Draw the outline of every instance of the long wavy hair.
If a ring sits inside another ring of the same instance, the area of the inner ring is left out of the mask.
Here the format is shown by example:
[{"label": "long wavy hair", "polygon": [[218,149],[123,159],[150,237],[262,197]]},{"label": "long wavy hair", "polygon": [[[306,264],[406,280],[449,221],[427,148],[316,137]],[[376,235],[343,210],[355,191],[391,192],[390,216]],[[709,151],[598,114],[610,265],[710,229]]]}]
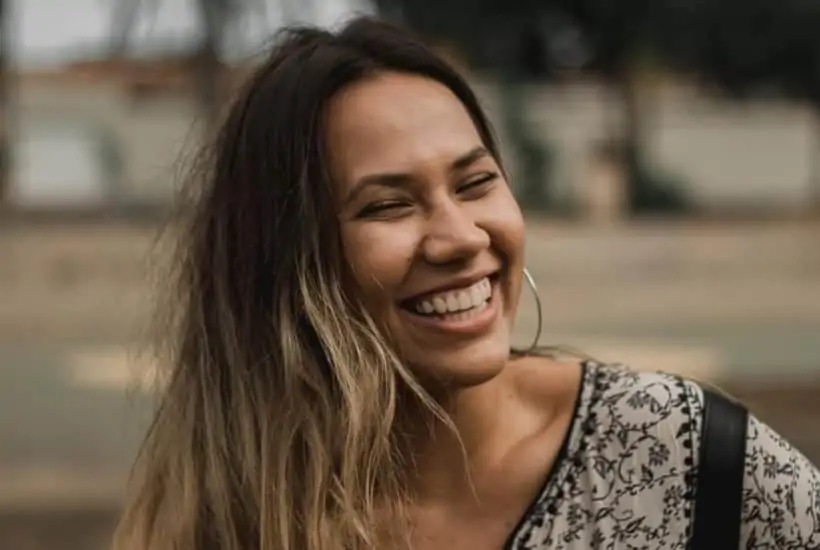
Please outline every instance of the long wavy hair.
[{"label": "long wavy hair", "polygon": [[405,540],[403,513],[408,493],[406,480],[412,465],[404,446],[402,424],[412,403],[446,421],[446,416],[397,357],[388,340],[354,294],[344,290],[345,266],[333,204],[323,140],[326,104],[341,88],[385,70],[420,75],[445,84],[463,103],[488,149],[498,157],[490,127],[473,92],[461,76],[420,41],[401,29],[370,18],[357,18],[335,33],[310,27],[283,30],[271,52],[237,94],[214,141],[203,152],[189,180],[194,192],[188,213],[175,228],[174,270],[161,303],[158,330],[163,383],[159,406],[137,458],[114,545],[117,550],[349,550],[384,548]]}]

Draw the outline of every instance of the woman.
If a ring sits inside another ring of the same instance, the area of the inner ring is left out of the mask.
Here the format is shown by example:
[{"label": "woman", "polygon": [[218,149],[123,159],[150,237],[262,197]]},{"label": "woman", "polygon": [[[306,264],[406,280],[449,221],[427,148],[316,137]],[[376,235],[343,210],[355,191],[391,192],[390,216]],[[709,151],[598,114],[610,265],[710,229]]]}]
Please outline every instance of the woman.
[{"label": "woman", "polygon": [[[525,278],[524,221],[507,183],[488,123],[468,85],[451,68],[402,31],[368,19],[355,20],[337,34],[307,29],[288,32],[238,96],[200,173],[204,176],[193,216],[180,241],[179,270],[168,335],[171,362],[161,404],[137,461],[131,494],[116,537],[120,550],[300,550],[410,548],[495,549],[684,548],[692,526],[691,482],[695,472],[703,394],[697,385],[668,375],[640,374],[590,361],[559,360],[535,349],[511,354],[511,329]],[[743,546],[750,548],[820,548],[820,478],[816,469],[754,417],[750,420],[747,444]]]}]

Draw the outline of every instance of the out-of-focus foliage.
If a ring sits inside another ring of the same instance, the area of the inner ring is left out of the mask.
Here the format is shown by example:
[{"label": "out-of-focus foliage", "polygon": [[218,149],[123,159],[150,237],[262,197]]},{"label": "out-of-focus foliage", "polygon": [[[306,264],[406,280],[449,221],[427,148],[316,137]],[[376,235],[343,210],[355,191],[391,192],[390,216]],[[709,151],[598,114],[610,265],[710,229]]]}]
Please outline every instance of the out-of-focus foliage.
[{"label": "out-of-focus foliage", "polygon": [[376,0],[377,7],[384,13],[397,16],[426,36],[455,43],[475,66],[491,69],[516,67],[522,73],[549,78],[569,68],[593,72],[609,78],[637,64],[650,61],[694,74],[732,94],[782,93],[820,103],[820,3],[813,0],[438,0],[432,3],[412,0]]},{"label": "out-of-focus foliage", "polygon": [[[777,93],[808,100],[820,105],[820,4],[811,0],[722,0],[711,2],[702,0],[693,4],[699,8],[695,11],[692,6],[680,7],[666,15],[672,23],[667,25],[669,31],[658,45],[667,50],[670,61],[700,74],[729,93],[740,96]],[[679,28],[673,23],[683,18],[689,23]]]},{"label": "out-of-focus foliage", "polygon": [[509,79],[559,79],[568,74],[595,74],[620,95],[626,123],[618,137],[628,175],[631,211],[681,211],[686,203],[677,186],[651,174],[642,155],[644,116],[635,75],[647,70],[680,71],[701,80],[704,85],[738,98],[753,95],[783,95],[810,102],[820,109],[820,2],[809,0],[441,0],[426,2],[413,0],[376,0],[377,7],[386,15],[397,17],[428,38],[456,46],[473,67],[501,73]]}]

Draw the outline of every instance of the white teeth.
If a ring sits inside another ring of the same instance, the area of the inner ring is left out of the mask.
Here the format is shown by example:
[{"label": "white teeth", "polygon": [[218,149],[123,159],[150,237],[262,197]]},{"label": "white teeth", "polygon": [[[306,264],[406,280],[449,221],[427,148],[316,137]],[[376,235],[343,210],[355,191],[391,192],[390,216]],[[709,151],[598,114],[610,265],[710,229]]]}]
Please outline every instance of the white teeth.
[{"label": "white teeth", "polygon": [[483,298],[482,291],[475,287],[474,287],[470,289],[470,299],[472,303],[479,303],[483,301],[484,301]]},{"label": "white teeth", "polygon": [[419,301],[415,304],[416,311],[423,314],[445,314],[471,310],[485,305],[491,296],[492,290],[489,279],[485,278],[467,288],[451,291],[443,292]]}]

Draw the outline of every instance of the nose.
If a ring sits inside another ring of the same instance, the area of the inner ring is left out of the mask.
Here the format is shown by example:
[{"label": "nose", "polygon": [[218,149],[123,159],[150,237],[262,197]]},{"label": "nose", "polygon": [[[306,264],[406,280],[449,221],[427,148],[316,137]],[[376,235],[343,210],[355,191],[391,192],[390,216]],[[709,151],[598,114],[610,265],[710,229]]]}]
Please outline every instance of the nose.
[{"label": "nose", "polygon": [[446,204],[440,205],[427,217],[425,236],[421,244],[422,252],[425,260],[430,263],[439,265],[468,260],[490,246],[490,236],[478,223],[467,207],[454,201],[447,201]]}]

